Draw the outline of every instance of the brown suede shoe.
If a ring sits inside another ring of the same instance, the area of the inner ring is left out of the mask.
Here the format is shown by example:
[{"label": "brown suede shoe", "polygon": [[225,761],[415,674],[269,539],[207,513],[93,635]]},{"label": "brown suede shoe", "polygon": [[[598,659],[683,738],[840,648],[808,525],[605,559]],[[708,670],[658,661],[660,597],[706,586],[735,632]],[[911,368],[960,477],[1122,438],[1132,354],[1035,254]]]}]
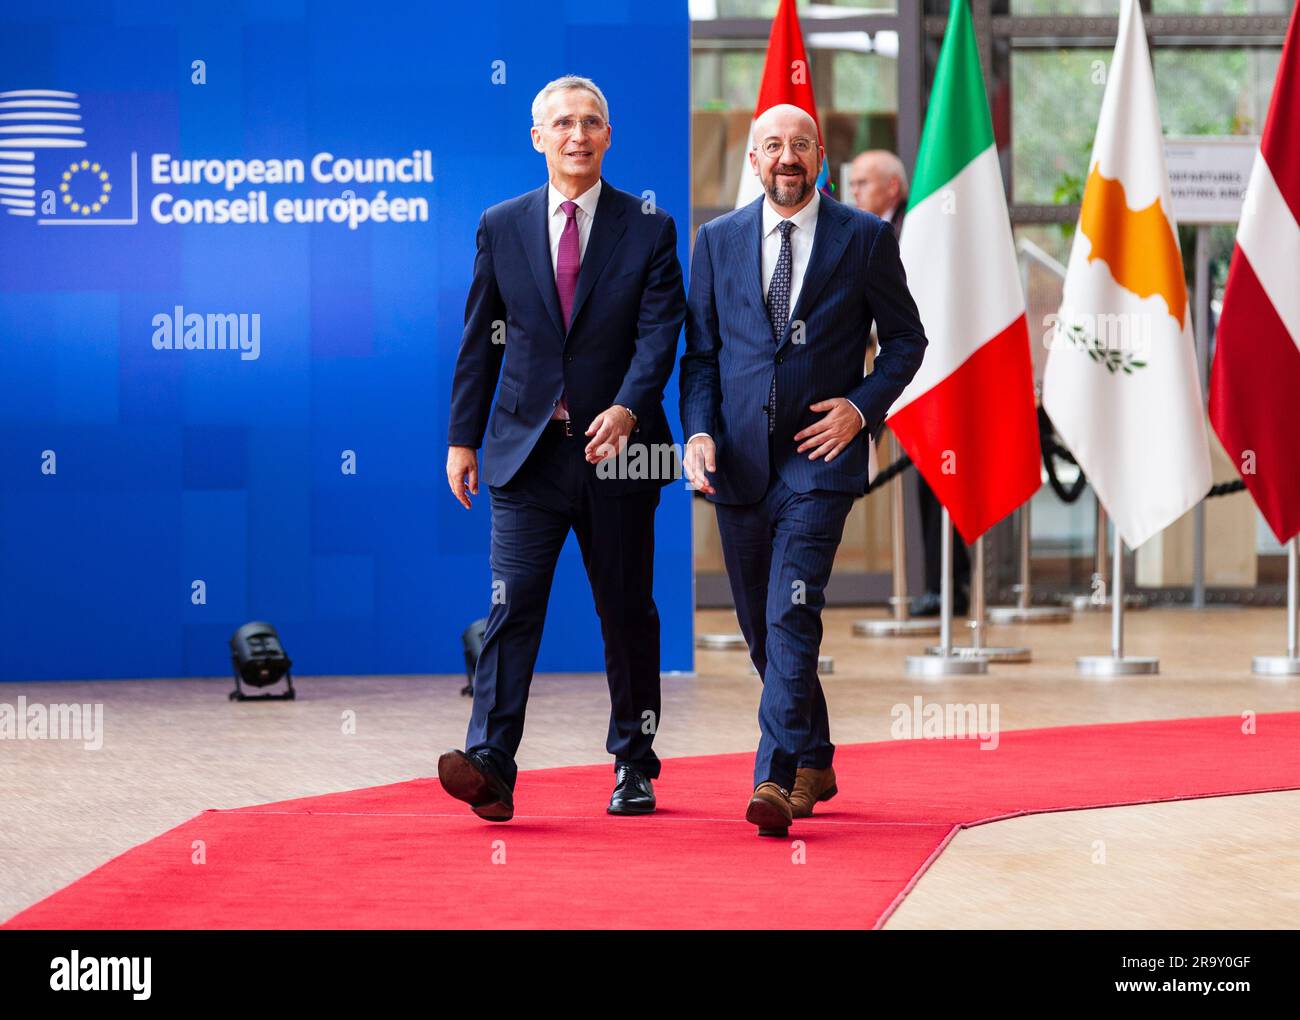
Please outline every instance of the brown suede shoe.
[{"label": "brown suede shoe", "polygon": [[792,811],[788,791],[770,781],[759,784],[754,791],[746,812],[746,821],[758,826],[758,836],[786,837],[792,818]]},{"label": "brown suede shoe", "polygon": [[825,769],[801,768],[797,769],[796,780],[790,796],[793,818],[811,817],[815,803],[829,800],[837,794],[836,777],[832,766]]}]

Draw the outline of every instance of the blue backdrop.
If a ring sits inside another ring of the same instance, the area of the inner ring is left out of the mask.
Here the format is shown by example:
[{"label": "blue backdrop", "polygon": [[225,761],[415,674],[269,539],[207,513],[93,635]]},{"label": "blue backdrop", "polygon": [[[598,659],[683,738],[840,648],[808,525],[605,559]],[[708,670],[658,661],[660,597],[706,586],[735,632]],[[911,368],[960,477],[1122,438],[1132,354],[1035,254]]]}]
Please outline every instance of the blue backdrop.
[{"label": "blue backdrop", "polygon": [[[677,220],[684,266],[689,235],[689,28],[685,1],[443,2],[4,3],[0,21],[0,106],[20,113],[1,122],[0,167],[0,367],[0,680],[228,675],[230,633],[252,618],[276,624],[299,675],[461,672],[460,631],[490,606],[487,490],[467,513],[449,495],[444,470],[448,398],[481,209],[544,183],[545,161],[529,144],[530,101],[543,83],[566,72],[593,76],[609,97],[614,138],[604,176],[628,192],[650,191]],[[664,669],[692,669],[690,496],[678,482],[666,488],[658,519],[656,594],[664,626]],[[539,670],[603,671],[598,623],[572,539],[557,574]],[[426,165],[435,179],[364,183],[338,179],[352,163],[312,162],[322,152],[337,160],[386,159],[410,176]],[[244,316],[244,349],[210,349],[227,318]],[[197,312],[196,350],[165,344]],[[213,160],[186,184],[180,161]],[[231,223],[183,223],[190,208]],[[676,424],[675,381],[666,399]]]}]

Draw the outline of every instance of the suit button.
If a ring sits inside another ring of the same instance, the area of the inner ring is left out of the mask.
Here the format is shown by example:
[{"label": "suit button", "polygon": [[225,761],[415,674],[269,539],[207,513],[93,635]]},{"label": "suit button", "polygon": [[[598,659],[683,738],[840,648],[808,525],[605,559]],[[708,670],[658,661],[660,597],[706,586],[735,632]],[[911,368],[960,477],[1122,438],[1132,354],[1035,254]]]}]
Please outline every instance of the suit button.
[{"label": "suit button", "polygon": [[565,358],[566,362],[572,362],[573,360],[573,355],[569,355]]},{"label": "suit button", "polygon": [[782,364],[783,362],[783,356],[779,356],[775,359],[777,364]]}]

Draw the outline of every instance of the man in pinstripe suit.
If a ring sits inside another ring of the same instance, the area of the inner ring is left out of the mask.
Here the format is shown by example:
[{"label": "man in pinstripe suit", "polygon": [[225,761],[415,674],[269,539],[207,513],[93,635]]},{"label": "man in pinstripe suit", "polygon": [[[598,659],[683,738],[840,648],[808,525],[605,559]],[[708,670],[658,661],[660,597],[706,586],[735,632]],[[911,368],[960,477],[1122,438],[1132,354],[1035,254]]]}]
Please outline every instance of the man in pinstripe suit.
[{"label": "man in pinstripe suit", "polygon": [[[742,631],[763,684],[759,715],[761,733],[747,818],[762,835],[785,836],[793,818],[811,815],[813,804],[836,794],[826,703],[817,673],[824,591],[851,504],[865,490],[870,437],[918,369],[927,341],[907,284],[894,232],[883,220],[820,195],[815,185],[824,155],[813,118],[796,106],[780,105],[765,111],[755,122],[749,159],[766,196],[699,228],[694,247],[680,382],[682,420],[688,443],[683,466],[688,480],[715,504],[725,561]],[[881,345],[871,375],[862,374],[873,319]]]}]

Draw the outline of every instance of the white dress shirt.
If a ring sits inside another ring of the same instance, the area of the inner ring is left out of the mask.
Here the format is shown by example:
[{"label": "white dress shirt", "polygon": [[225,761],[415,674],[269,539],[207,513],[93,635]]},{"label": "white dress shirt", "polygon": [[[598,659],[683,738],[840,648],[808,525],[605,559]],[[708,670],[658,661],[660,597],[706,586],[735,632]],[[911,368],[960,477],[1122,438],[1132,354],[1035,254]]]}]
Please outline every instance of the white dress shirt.
[{"label": "white dress shirt", "polygon": [[[792,262],[789,313],[794,314],[812,250],[820,204],[820,192],[814,189],[813,198],[802,209],[788,218],[795,228],[789,232]],[[765,199],[762,208],[762,283],[764,299],[766,299],[779,257],[782,241],[779,227],[787,218],[780,213]]]},{"label": "white dress shirt", "polygon": [[[776,210],[769,200],[765,199],[762,208],[762,234],[761,265],[763,294],[765,302],[780,254],[782,240],[779,226],[787,219],[795,225],[790,232],[791,260],[790,315],[794,314],[813,247],[820,204],[820,190],[814,190],[813,197],[805,206],[792,216],[786,217]],[[858,414],[865,427],[865,416],[853,405]],[[688,443],[698,435],[707,435],[707,433],[698,433],[688,438]]]},{"label": "white dress shirt", "polygon": [[[577,206],[574,216],[578,231],[579,261],[584,257],[599,197],[602,184],[599,178],[593,186],[573,200]],[[548,224],[550,248],[553,276],[557,268],[559,243],[568,218],[560,205],[569,199],[551,183],[548,187]],[[570,416],[557,401],[552,419],[565,420]]]}]

